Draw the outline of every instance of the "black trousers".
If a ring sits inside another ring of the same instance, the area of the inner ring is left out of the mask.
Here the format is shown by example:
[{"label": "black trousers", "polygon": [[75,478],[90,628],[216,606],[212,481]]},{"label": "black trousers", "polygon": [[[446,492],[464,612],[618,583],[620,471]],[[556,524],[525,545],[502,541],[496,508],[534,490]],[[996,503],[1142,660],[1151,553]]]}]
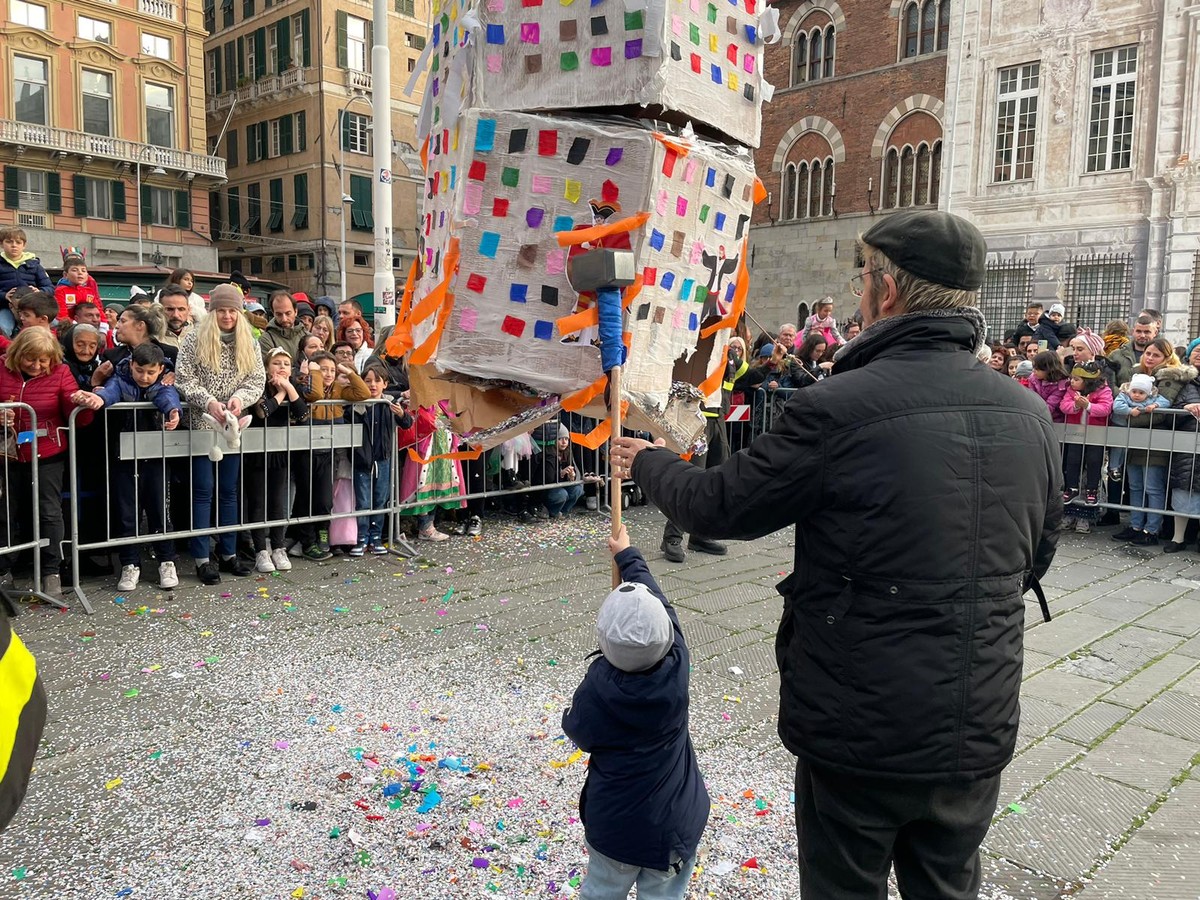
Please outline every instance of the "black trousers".
[{"label": "black trousers", "polygon": [[[707,450],[705,454],[693,456],[692,462],[703,468],[714,468],[726,462],[731,455],[725,423],[719,415],[714,417],[708,417],[705,432]],[[676,524],[668,520],[664,529],[663,541],[674,539],[682,540],[683,532]]]},{"label": "black trousers", "polygon": [[798,838],[802,900],[886,900],[889,869],[894,866],[900,893],[904,900],[976,900],[981,882],[979,848],[989,828],[999,791],[1000,776],[971,782],[931,783],[857,777],[827,772],[800,760],[797,765],[795,810]]},{"label": "black trousers", "polygon": [[[297,487],[293,510],[297,517],[317,516],[327,516],[332,509],[333,495],[333,452],[328,450],[316,450],[310,454],[298,453],[292,462]],[[297,527],[297,536],[305,549],[317,543],[318,531],[329,526],[327,521],[301,523]]]},{"label": "black trousers", "polygon": [[[291,473],[288,452],[243,453],[242,477],[243,481],[243,499],[245,510],[243,521],[252,522],[261,522],[287,519],[289,511],[288,505]],[[251,529],[251,537],[253,548],[256,553],[267,549],[266,543],[269,536],[272,549],[286,549],[285,534],[287,525],[275,525],[268,528]]]},{"label": "black trousers", "polygon": [[[112,463],[113,495],[117,509],[116,537],[129,537],[139,534],[141,513],[145,513],[149,535],[165,533],[167,524],[167,474],[164,460],[140,460],[116,461]],[[140,544],[126,544],[117,548],[121,565],[141,565]],[[168,539],[152,542],[159,562],[175,561],[177,555],[174,543]]]},{"label": "black trousers", "polygon": [[[41,538],[48,540],[48,545],[41,550],[42,575],[59,575],[65,530],[63,514],[62,490],[67,454],[61,453],[47,458],[39,458],[37,486]],[[34,483],[31,463],[0,460],[0,470],[2,474],[4,499],[0,509],[5,514],[7,529],[0,528],[0,545],[21,543],[32,538],[32,506]],[[0,570],[9,570],[16,562],[16,554],[2,554],[0,558]]]},{"label": "black trousers", "polygon": [[1101,474],[1103,467],[1104,448],[1099,446],[1085,446],[1077,444],[1066,444],[1064,450],[1064,479],[1066,488],[1073,490],[1079,488],[1081,471],[1083,471],[1085,491],[1092,492],[1098,491]]}]

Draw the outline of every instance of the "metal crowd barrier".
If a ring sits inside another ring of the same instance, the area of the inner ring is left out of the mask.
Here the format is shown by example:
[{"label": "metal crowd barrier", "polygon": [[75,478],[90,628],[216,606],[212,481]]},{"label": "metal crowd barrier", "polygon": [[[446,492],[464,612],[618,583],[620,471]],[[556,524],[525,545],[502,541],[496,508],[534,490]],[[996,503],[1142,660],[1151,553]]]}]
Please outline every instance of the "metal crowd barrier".
[{"label": "metal crowd barrier", "polygon": [[[30,405],[19,402],[0,403],[0,490],[2,494],[4,517],[0,525],[0,569],[11,574],[24,553],[32,556],[32,585],[28,588],[17,588],[15,576],[12,586],[0,585],[0,589],[10,600],[19,598],[38,599],[64,609],[66,605],[61,598],[43,592],[42,550],[50,546],[50,538],[42,536],[42,513],[40,491],[38,440],[46,431],[38,426],[36,413]],[[30,462],[24,463],[17,459],[22,448],[30,449]]]}]

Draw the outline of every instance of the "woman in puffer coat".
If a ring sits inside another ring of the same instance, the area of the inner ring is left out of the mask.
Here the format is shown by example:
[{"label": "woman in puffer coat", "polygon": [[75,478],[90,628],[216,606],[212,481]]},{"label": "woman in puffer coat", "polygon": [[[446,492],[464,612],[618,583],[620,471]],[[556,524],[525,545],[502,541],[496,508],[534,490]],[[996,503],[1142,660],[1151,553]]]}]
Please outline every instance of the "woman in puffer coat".
[{"label": "woman in puffer coat", "polygon": [[[1172,454],[1169,470],[1169,484],[1171,491],[1171,508],[1178,514],[1174,516],[1174,533],[1171,541],[1166,542],[1163,547],[1165,553],[1177,552],[1186,548],[1186,529],[1190,517],[1200,515],[1200,378],[1196,378],[1184,385],[1175,402],[1189,414],[1174,414],[1175,431],[1180,432],[1189,432],[1196,435],[1196,455],[1181,453]],[[1187,364],[1200,371],[1200,337],[1191,341],[1187,349]]]}]

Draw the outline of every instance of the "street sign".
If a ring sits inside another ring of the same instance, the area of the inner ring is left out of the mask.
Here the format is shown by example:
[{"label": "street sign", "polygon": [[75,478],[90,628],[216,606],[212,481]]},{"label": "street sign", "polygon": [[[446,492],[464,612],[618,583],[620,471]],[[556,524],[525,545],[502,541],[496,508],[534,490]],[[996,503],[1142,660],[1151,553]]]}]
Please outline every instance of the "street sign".
[{"label": "street sign", "polygon": [[750,405],[738,405],[731,406],[725,418],[726,422],[749,422],[751,409]]}]

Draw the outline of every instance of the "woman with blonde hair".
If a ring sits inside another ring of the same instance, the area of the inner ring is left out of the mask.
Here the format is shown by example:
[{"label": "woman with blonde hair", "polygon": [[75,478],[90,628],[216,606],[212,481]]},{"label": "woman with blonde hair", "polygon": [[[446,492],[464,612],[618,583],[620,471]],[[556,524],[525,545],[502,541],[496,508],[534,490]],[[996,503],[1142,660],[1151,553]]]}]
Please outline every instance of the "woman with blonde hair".
[{"label": "woman with blonde hair", "polygon": [[[234,285],[220,285],[210,295],[209,316],[184,334],[177,363],[177,387],[187,401],[188,427],[194,431],[212,431],[211,425],[203,417],[204,412],[221,422],[227,413],[240,419],[262,395],[266,381],[262,355],[249,324],[242,314],[242,295]],[[210,560],[210,537],[206,534],[191,539],[191,550],[200,580],[207,585],[219,584],[221,570],[240,576],[249,574],[254,566],[236,556],[236,533],[227,527],[238,524],[238,497],[240,454],[230,453],[214,463],[207,455],[192,456],[192,529],[205,530],[212,528],[214,492],[216,497],[218,536],[219,564]]]},{"label": "woman with blonde hair", "polygon": [[330,351],[333,345],[336,330],[332,318],[322,314],[317,316],[310,331],[311,334],[315,335],[321,339],[325,351]]}]

